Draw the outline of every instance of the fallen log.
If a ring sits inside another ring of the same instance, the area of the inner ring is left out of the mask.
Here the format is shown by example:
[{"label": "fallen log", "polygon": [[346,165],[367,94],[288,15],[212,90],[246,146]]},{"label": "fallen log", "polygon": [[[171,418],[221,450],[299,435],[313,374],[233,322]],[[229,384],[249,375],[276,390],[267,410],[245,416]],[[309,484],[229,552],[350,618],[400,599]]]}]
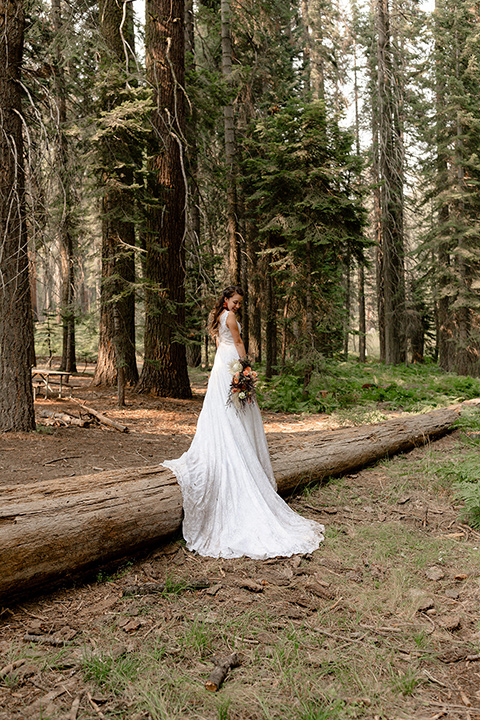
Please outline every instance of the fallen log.
[{"label": "fallen log", "polygon": [[[0,603],[5,605],[66,582],[74,577],[97,571],[99,567],[158,544],[181,527],[182,511],[181,491],[172,472],[160,465],[120,470],[109,470],[79,477],[50,480],[3,489],[0,513]],[[421,415],[404,417],[372,425],[309,434],[309,440],[298,443],[294,448],[272,449],[272,462],[280,493],[287,494],[309,483],[352,471],[387,456],[419,446],[448,432],[459,415],[456,409],[443,409]]]},{"label": "fallen log", "polygon": [[81,427],[89,427],[90,423],[88,420],[83,420],[71,415],[67,413],[61,413],[53,411],[46,409],[41,409],[39,412],[39,416],[43,418],[47,418],[52,420],[57,421],[65,425],[75,425]]},{"label": "fallen log", "polygon": [[315,434],[315,438],[286,452],[270,452],[279,490],[282,494],[289,494],[313,481],[319,481],[330,476],[339,476],[345,474],[383,458],[407,451],[444,435],[451,430],[453,425],[458,418],[460,405],[419,415],[402,417],[371,425],[336,429],[329,432],[320,432]]},{"label": "fallen log", "polygon": [[116,421],[111,419],[99,412],[94,409],[84,405],[77,399],[72,397],[71,400],[77,403],[82,410],[88,414],[96,418],[99,422],[108,426],[112,427],[117,430],[124,433],[128,433],[129,431],[128,427]]}]

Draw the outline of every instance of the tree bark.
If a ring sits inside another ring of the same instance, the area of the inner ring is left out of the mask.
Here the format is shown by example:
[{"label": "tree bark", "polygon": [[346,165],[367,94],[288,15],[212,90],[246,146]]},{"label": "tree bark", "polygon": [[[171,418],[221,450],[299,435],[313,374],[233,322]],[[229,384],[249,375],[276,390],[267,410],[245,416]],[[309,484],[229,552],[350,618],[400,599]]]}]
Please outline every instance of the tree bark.
[{"label": "tree bark", "polygon": [[[455,316],[456,334],[454,369],[457,374],[478,376],[479,372],[478,357],[479,350],[478,341],[472,332],[475,321],[475,317],[472,307],[472,292],[471,287],[476,271],[471,259],[472,251],[465,232],[458,233],[456,253],[456,273],[458,280],[458,290],[455,304],[456,308]],[[466,193],[466,166],[464,137],[465,129],[460,113],[457,113],[454,161],[457,197],[453,204],[453,214],[459,225],[466,214],[465,202]],[[463,38],[459,38],[458,28],[455,28],[455,76],[459,87],[461,82],[460,56],[463,50]]]},{"label": "tree bark", "polygon": [[[359,362],[366,363],[366,321],[365,298],[365,271],[364,264],[360,261],[358,269],[358,324],[359,346]],[[361,153],[360,144],[360,124],[359,101],[358,73],[357,60],[357,42],[354,34],[354,100],[355,122],[355,138],[356,154],[359,158]],[[356,15],[357,11],[354,7],[354,14]]]},{"label": "tree bark", "polygon": [[436,169],[435,180],[438,209],[438,228],[437,232],[438,242],[438,248],[437,255],[433,258],[436,269],[435,277],[436,313],[436,346],[439,366],[447,371],[451,371],[453,367],[452,359],[454,351],[452,313],[450,309],[451,297],[445,292],[451,280],[450,263],[451,263],[448,233],[446,229],[449,223],[450,210],[448,201],[442,197],[442,192],[448,185],[449,170],[445,139],[446,130],[443,111],[446,100],[445,95],[445,69],[443,61],[443,44],[438,37],[438,29],[439,15],[442,3],[436,0],[435,5],[434,23],[436,64],[435,69],[435,102],[436,118],[435,129],[436,151]]},{"label": "tree bark", "polygon": [[240,268],[241,286],[244,292],[242,307],[242,337],[246,351],[249,353],[250,347],[250,281],[249,283],[250,274],[248,264],[247,227],[245,220],[245,200],[242,188],[239,186],[237,196],[237,205],[239,238]]},{"label": "tree bark", "polygon": [[[227,228],[229,248],[229,269],[231,283],[237,285],[241,284],[241,265],[240,238],[238,230],[236,165],[235,125],[233,100],[231,100],[223,107],[224,119],[225,145],[226,179],[227,185]],[[222,51],[222,73],[228,88],[231,82],[232,66],[231,15],[230,0],[221,0],[221,29]]]},{"label": "tree bark", "polygon": [[254,228],[250,228],[247,235],[247,245],[248,267],[250,276],[249,297],[250,326],[251,330],[249,336],[249,352],[255,363],[261,364],[262,360],[262,308],[265,304],[264,289],[264,278],[261,273],[262,267],[265,263],[265,259],[260,259],[258,256],[259,247]]},{"label": "tree bark", "polygon": [[[100,306],[100,327],[98,356],[93,385],[118,385],[123,372],[124,382],[134,385],[139,380],[135,350],[135,295],[134,290],[135,274],[134,251],[128,248],[135,246],[135,226],[133,221],[135,200],[132,188],[134,181],[134,167],[141,165],[141,155],[137,148],[132,147],[132,139],[124,128],[119,127],[114,136],[100,142],[99,152],[102,169],[102,280]],[[100,70],[101,80],[100,102],[102,112],[109,113],[122,103],[122,92],[125,88],[129,60],[134,61],[135,38],[133,28],[133,11],[131,1],[102,0],[99,4],[99,24],[103,42]]]},{"label": "tree bark", "polygon": [[311,241],[307,240],[305,248],[305,273],[304,277],[305,287],[305,339],[304,356],[306,361],[303,373],[303,380],[302,395],[304,398],[308,397],[308,389],[313,373],[314,367],[312,355],[315,347],[314,324],[313,294],[312,279],[312,254],[313,250]]},{"label": "tree bark", "polygon": [[[182,516],[181,492],[172,472],[160,466],[107,471],[75,478],[64,478],[3,489],[0,513],[0,602],[13,601],[59,585],[74,577],[97,571],[99,566],[155,545],[180,529]],[[324,433],[313,433],[308,443],[302,442],[301,448],[277,451],[272,447],[272,463],[280,494],[289,494],[314,481],[320,481],[334,475],[341,475],[390,455],[419,446],[448,432],[458,417],[458,410],[449,408],[421,415],[396,419],[375,425],[340,429]]]},{"label": "tree bark", "polygon": [[364,265],[360,263],[358,270],[358,304],[359,326],[359,362],[366,363],[366,323],[365,300],[365,274]]},{"label": "tree bark", "polygon": [[303,0],[301,4],[302,12],[302,16],[306,13],[304,20],[304,51],[303,49],[304,58],[309,60],[309,68],[305,81],[313,100],[325,100],[325,64],[323,54],[323,41],[325,34],[323,23],[322,13],[325,9],[325,5],[319,0]]},{"label": "tree bark", "polygon": [[61,273],[61,312],[63,325],[62,356],[60,369],[67,372],[76,372],[75,325],[75,258],[76,242],[73,215],[74,202],[68,142],[65,130],[67,119],[67,92],[64,68],[64,59],[61,47],[61,40],[64,29],[61,8],[61,0],[52,0],[52,18],[56,41],[53,61],[54,69],[54,77],[55,97],[58,115],[57,122],[56,154],[58,170],[59,193],[61,212],[58,224],[58,231],[60,243]]},{"label": "tree bark", "polygon": [[372,216],[373,234],[375,245],[375,267],[377,312],[379,343],[380,362],[385,362],[385,317],[383,271],[383,250],[380,193],[380,185],[381,181],[379,163],[379,109],[373,93],[373,87],[378,86],[378,74],[376,67],[371,67],[372,101],[371,111],[372,125],[372,165],[371,170],[373,190],[373,201]]},{"label": "tree bark", "polygon": [[377,54],[378,76],[378,122],[380,187],[381,253],[381,279],[383,283],[383,301],[385,344],[385,362],[389,364],[398,364],[405,360],[405,300],[403,202],[403,151],[401,135],[399,100],[393,94],[401,92],[401,82],[395,70],[392,58],[390,19],[388,0],[377,0]]},{"label": "tree bark", "polygon": [[0,247],[0,431],[29,431],[35,428],[31,374],[30,370],[33,357],[33,326],[28,263],[27,230],[25,212],[25,187],[20,78],[23,51],[24,11],[23,2],[10,0],[0,0]]},{"label": "tree bark", "polygon": [[347,251],[345,273],[346,274],[345,281],[346,286],[345,289],[345,307],[344,330],[344,359],[348,361],[349,349],[350,323],[351,307],[351,253],[350,250]]},{"label": "tree bark", "polygon": [[266,364],[265,375],[266,379],[271,379],[273,375],[273,369],[277,361],[277,334],[276,311],[276,303],[272,265],[269,256],[266,259],[266,294],[265,301],[266,307],[265,316],[265,360]]},{"label": "tree bark", "polygon": [[311,68],[311,37],[310,39],[311,32],[309,16],[309,0],[301,0],[301,12],[302,24],[301,28],[303,31],[302,45],[303,59],[303,76],[307,96],[310,91],[311,81],[310,82]]},{"label": "tree bark", "polygon": [[[201,363],[202,348],[204,329],[197,319],[205,315],[202,299],[205,295],[205,282],[202,275],[201,240],[201,224],[199,178],[199,154],[197,138],[198,134],[198,111],[195,102],[187,106],[189,110],[186,121],[188,174],[187,224],[186,241],[187,258],[186,263],[187,270],[186,275],[188,296],[191,304],[189,327],[188,326],[189,342],[186,348],[187,363],[189,367],[198,367]],[[197,88],[195,36],[194,21],[194,5],[193,0],[186,0],[185,20],[186,56],[186,84],[188,89]],[[195,312],[196,318],[192,317]]]},{"label": "tree bark", "polygon": [[185,326],[185,222],[186,200],[184,147],[185,143],[184,0],[146,0],[146,63],[147,79],[152,89],[155,108],[151,120],[153,129],[148,164],[148,187],[151,205],[147,219],[145,276],[146,282],[145,305],[145,359],[137,390],[141,392],[152,392],[167,397],[190,398],[191,392],[187,370],[185,346],[177,335]]}]

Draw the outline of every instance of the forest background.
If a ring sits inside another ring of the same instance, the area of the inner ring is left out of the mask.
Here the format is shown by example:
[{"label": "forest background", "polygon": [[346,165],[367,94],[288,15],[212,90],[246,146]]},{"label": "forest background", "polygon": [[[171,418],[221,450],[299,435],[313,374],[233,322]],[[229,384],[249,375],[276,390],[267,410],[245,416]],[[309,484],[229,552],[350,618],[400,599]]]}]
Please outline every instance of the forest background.
[{"label": "forest background", "polygon": [[138,391],[186,399],[191,393],[186,364],[209,363],[205,318],[219,289],[233,282],[244,286],[243,337],[255,362],[264,365],[266,380],[281,372],[297,378],[303,398],[327,359],[356,355],[365,362],[367,336],[378,336],[378,354],[383,363],[422,362],[428,355],[446,371],[479,376],[479,119],[479,6],[477,2],[436,0],[434,10],[412,0],[338,3],[327,0],[185,1],[146,0],[144,24],[135,18],[131,0],[1,1],[0,101],[2,109],[0,208],[2,231],[0,314],[0,429],[27,430],[35,427],[30,369],[37,355],[61,355],[61,369],[75,373],[77,357],[97,358],[94,384],[129,384]]}]

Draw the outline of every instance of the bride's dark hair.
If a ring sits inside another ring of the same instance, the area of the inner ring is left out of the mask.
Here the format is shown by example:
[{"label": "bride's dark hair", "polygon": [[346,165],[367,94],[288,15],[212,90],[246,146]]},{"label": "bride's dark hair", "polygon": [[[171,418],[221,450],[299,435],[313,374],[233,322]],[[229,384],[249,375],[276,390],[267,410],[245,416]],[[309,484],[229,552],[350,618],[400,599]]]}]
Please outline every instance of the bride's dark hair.
[{"label": "bride's dark hair", "polygon": [[244,293],[243,289],[240,286],[232,285],[224,289],[221,295],[217,300],[214,307],[210,312],[207,325],[207,329],[212,338],[215,338],[218,334],[219,318],[225,308],[224,306],[227,299],[231,298],[233,295],[237,294],[243,297]]}]

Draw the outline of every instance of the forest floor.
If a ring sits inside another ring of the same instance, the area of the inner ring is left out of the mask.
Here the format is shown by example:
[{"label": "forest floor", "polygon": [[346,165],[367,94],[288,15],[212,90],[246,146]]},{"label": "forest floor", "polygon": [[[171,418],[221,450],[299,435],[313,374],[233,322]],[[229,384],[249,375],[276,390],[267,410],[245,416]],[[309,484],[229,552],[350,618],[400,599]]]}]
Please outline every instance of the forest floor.
[{"label": "forest floor", "polygon": [[[119,718],[129,720],[348,720],[352,718],[391,720],[480,719],[480,534],[463,524],[452,490],[449,467],[465,461],[472,449],[465,434],[458,430],[438,441],[289,498],[293,509],[326,525],[326,540],[313,555],[264,561],[206,559],[189,553],[180,536],[106,575],[100,571],[95,581],[0,609],[0,720],[91,720]],[[0,476],[2,484],[16,484],[152,463],[180,455],[190,445],[205,388],[203,380],[194,383],[195,399],[186,401],[127,395],[127,408],[117,409],[114,392],[89,387],[89,376],[71,378],[76,398],[130,427],[126,435],[99,425],[88,428],[50,426],[41,418],[37,433],[0,434]],[[297,416],[262,412],[269,444],[274,448],[303,434],[339,425],[335,418],[324,415]],[[231,671],[217,694],[204,689],[214,661],[235,651],[242,663]],[[77,410],[72,400],[36,400],[36,409]],[[138,594],[157,585],[164,591]]]}]

